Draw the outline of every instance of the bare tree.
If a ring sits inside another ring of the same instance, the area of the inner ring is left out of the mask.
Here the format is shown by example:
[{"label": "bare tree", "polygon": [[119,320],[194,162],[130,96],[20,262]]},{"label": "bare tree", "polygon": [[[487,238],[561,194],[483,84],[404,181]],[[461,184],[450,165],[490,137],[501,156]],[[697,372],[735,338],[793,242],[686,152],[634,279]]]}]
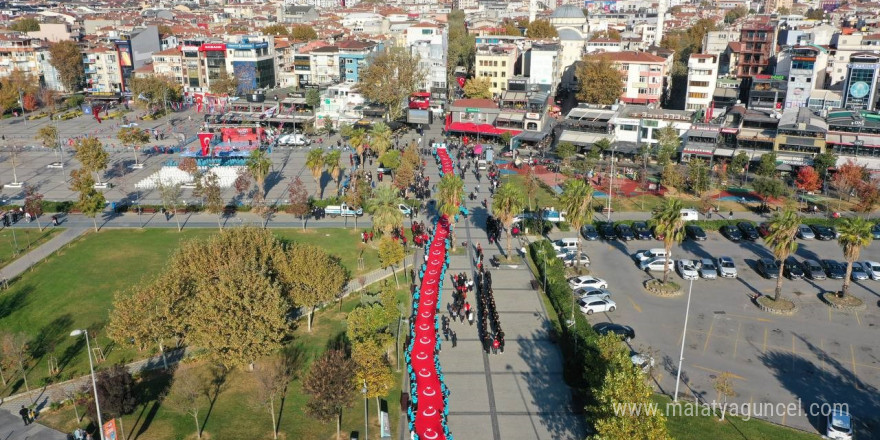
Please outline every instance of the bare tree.
[{"label": "bare tree", "polygon": [[292,371],[289,365],[286,364],[282,358],[273,358],[263,363],[256,368],[254,373],[257,383],[257,391],[256,398],[258,405],[268,410],[272,420],[273,438],[278,439],[278,419],[280,415],[276,416],[275,409],[275,403],[279,396],[283,396],[292,377]]}]

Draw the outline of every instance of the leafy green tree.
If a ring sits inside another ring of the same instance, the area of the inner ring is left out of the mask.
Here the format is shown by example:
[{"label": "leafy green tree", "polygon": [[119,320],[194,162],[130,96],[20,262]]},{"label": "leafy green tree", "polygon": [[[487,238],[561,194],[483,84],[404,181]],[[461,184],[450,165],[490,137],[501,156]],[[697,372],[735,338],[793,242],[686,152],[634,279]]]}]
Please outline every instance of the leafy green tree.
[{"label": "leafy green tree", "polygon": [[809,9],[808,9],[805,15],[807,19],[814,20],[822,20],[824,17],[825,11],[821,8],[811,8]]},{"label": "leafy green tree", "polygon": [[273,164],[266,151],[259,149],[255,149],[250,154],[245,164],[249,172],[254,178],[256,180],[260,196],[264,197],[266,189],[265,188],[265,181]]},{"label": "leafy green tree", "polygon": [[74,204],[84,215],[93,219],[94,228],[97,233],[98,230],[96,219],[97,214],[103,211],[106,201],[104,195],[94,188],[95,182],[90,173],[85,169],[71,171],[71,189],[79,193],[77,202]]},{"label": "leafy green tree", "polygon": [[134,156],[136,161],[135,163],[138,164],[138,158],[137,151],[150,141],[150,136],[147,131],[136,127],[122,127],[117,134],[117,138],[125,145],[133,147]]},{"label": "leafy green tree", "polygon": [[698,197],[701,197],[704,192],[710,189],[711,184],[709,176],[709,169],[706,161],[698,158],[693,158],[688,164],[688,176],[690,187]]},{"label": "leafy green tree", "polygon": [[765,198],[778,198],[784,195],[786,191],[786,185],[780,180],[771,178],[761,177],[752,182],[752,186],[757,194]]},{"label": "leafy green tree", "polygon": [[562,162],[567,164],[571,157],[573,157],[576,153],[577,149],[572,143],[568,142],[560,142],[556,148],[556,155]]},{"label": "leafy green tree", "polygon": [[524,187],[526,196],[527,197],[529,210],[533,210],[533,201],[537,192],[540,187],[540,184],[538,179],[534,172],[534,167],[528,167],[528,168],[524,183]]},{"label": "leafy green tree", "polygon": [[226,96],[236,96],[238,91],[239,82],[237,78],[233,75],[228,74],[225,70],[221,70],[219,77],[210,81],[210,92],[216,94]]},{"label": "leafy green tree", "polygon": [[374,228],[380,230],[386,235],[390,235],[394,229],[400,228],[403,223],[404,217],[399,208],[399,204],[403,204],[403,199],[399,196],[398,192],[394,187],[386,185],[379,185],[373,193],[373,197],[369,200],[368,211],[373,215],[373,224]]},{"label": "leafy green tree", "polygon": [[582,253],[580,229],[586,224],[592,223],[592,212],[591,208],[593,195],[593,188],[582,179],[576,178],[574,179],[568,179],[564,184],[562,193],[560,197],[561,208],[566,214],[566,219],[577,233],[577,251],[575,264],[580,265],[581,251]]},{"label": "leafy green tree", "polygon": [[579,101],[592,104],[609,105],[616,103],[619,99],[623,91],[623,77],[617,67],[605,55],[588,55],[583,58],[582,63],[578,66],[576,74],[580,87],[577,97]]},{"label": "leafy green tree", "polygon": [[384,235],[379,243],[378,256],[379,256],[380,264],[384,267],[390,267],[395,278],[395,282],[398,288],[400,287],[398,277],[394,267],[398,265],[405,259],[405,251],[403,245],[390,237],[390,235]]},{"label": "leafy green tree", "polygon": [[500,186],[496,190],[492,205],[492,212],[505,227],[507,231],[506,238],[506,247],[508,258],[511,256],[511,230],[515,216],[521,213],[526,203],[524,194],[519,186],[511,182],[506,182]]},{"label": "leafy green tree", "polygon": [[741,151],[737,155],[733,157],[731,161],[730,168],[734,173],[738,175],[742,175],[745,173],[745,169],[749,162],[749,157],[746,153]]},{"label": "leafy green tree", "polygon": [[[673,244],[681,242],[684,237],[684,221],[681,214],[683,206],[680,200],[676,198],[667,197],[662,205],[653,213],[652,218],[655,224],[656,233],[663,236],[664,247],[667,255],[671,255],[671,248]],[[668,258],[665,262],[663,281],[665,285],[668,281],[668,276],[670,267]]]},{"label": "leafy green tree", "polygon": [[685,181],[684,180],[684,171],[682,166],[671,162],[664,166],[661,176],[661,184],[667,188],[674,188],[678,190],[683,189]]},{"label": "leafy green tree", "polygon": [[558,37],[558,32],[551,24],[549,20],[540,19],[530,22],[526,30],[526,36],[531,39],[545,39]]},{"label": "leafy green tree", "polygon": [[290,36],[295,40],[308,41],[316,40],[318,37],[317,33],[314,28],[308,25],[304,24],[298,24],[293,26]]},{"label": "leafy green tree", "polygon": [[306,160],[306,166],[311,172],[316,184],[316,190],[315,195],[318,199],[322,199],[322,193],[321,180],[326,164],[323,151],[320,149],[309,150]]},{"label": "leafy green tree", "polygon": [[181,205],[182,189],[180,184],[160,184],[158,188],[163,205],[166,210],[172,212],[177,224],[178,232],[182,230],[179,217],[177,214],[178,207]]},{"label": "leafy green tree", "polygon": [[791,12],[789,8],[784,6],[777,8],[776,12],[777,14],[782,16],[789,15]]},{"label": "leafy green tree", "polygon": [[328,254],[322,249],[316,246],[297,244],[288,249],[283,260],[280,264],[279,272],[283,281],[288,288],[288,292],[295,304],[306,309],[307,313],[308,332],[311,332],[313,314],[316,307],[322,303],[330,301],[343,291],[348,281],[349,276],[347,271],[341,264],[337,258]]},{"label": "leafy green tree", "polygon": [[337,430],[336,438],[339,438],[343,409],[352,407],[356,389],[352,379],[355,374],[356,364],[340,350],[331,350],[326,351],[312,363],[311,367],[302,384],[303,391],[310,396],[306,404],[306,413],[322,422],[327,422],[336,418]]},{"label": "leafy green tree", "polygon": [[[0,108],[6,109],[17,108],[23,111],[33,108],[35,100],[34,96],[38,93],[40,85],[38,77],[30,74],[23,70],[15,69],[0,79]],[[19,100],[23,97],[23,102]]]},{"label": "leafy green tree", "polygon": [[367,100],[381,104],[387,107],[391,120],[396,120],[402,115],[404,102],[425,81],[426,73],[419,65],[419,57],[402,48],[391,48],[373,57],[368,65],[362,68],[360,75],[361,80],[357,87]]},{"label": "leafy green tree", "polygon": [[260,32],[264,35],[281,36],[290,36],[290,29],[285,26],[281,24],[275,24],[262,28]]},{"label": "leafy green tree", "polygon": [[[443,175],[438,185],[437,200],[437,204],[440,214],[448,216],[451,223],[455,222],[456,215],[459,213],[460,207],[464,192],[464,183],[463,179],[453,173],[448,173]],[[455,248],[455,233],[454,227],[451,231],[451,245],[453,251]]]},{"label": "leafy green tree", "polygon": [[[796,252],[798,245],[796,237],[798,227],[801,222],[801,217],[793,209],[787,208],[783,211],[774,213],[769,223],[769,234],[766,238],[766,241],[778,261],[783,262],[792,254]],[[784,264],[779,264],[779,270],[774,293],[774,301],[779,300],[781,294]]]},{"label": "leafy green tree", "polygon": [[844,256],[847,262],[847,267],[845,276],[843,282],[842,290],[838,293],[841,298],[848,294],[851,280],[853,262],[859,258],[861,249],[870,245],[872,241],[873,237],[872,231],[873,223],[863,217],[851,217],[843,220],[839,227],[840,236],[838,241],[843,250]]},{"label": "leafy green tree", "polygon": [[724,17],[724,24],[731,24],[735,22],[741,18],[746,16],[749,12],[745,6],[739,5],[732,9],[727,12]]},{"label": "leafy green tree", "polygon": [[363,384],[367,390],[366,398],[376,398],[377,406],[377,413],[380,413],[379,402],[379,398],[387,395],[394,385],[394,375],[389,364],[384,350],[375,341],[365,341],[367,342],[356,343],[352,345],[352,358],[356,365],[355,376],[356,384]]},{"label": "leafy green tree", "polygon": [[207,212],[217,216],[218,228],[222,230],[221,216],[224,212],[225,204],[222,194],[222,190],[219,185],[219,177],[215,174],[209,173],[203,178],[197,180],[197,185],[193,195],[202,199],[205,209]]},{"label": "leafy green tree", "polygon": [[777,162],[777,157],[776,153],[770,152],[761,156],[756,172],[758,176],[770,178],[776,174]]},{"label": "leafy green tree", "polygon": [[321,99],[321,95],[319,90],[314,88],[306,90],[306,97],[305,95],[306,104],[314,110],[317,110],[320,106]]},{"label": "leafy green tree", "polygon": [[670,124],[658,129],[657,138],[658,142],[657,161],[660,166],[665,167],[671,160],[681,146],[681,139],[677,130]]},{"label": "leafy green tree", "polygon": [[490,77],[474,77],[466,81],[464,88],[464,93],[467,98],[478,99],[491,99],[493,96],[491,89],[492,83]]},{"label": "leafy green tree", "polygon": [[520,30],[514,22],[508,20],[503,23],[504,30],[502,32],[503,35],[514,36],[522,36],[522,32]]},{"label": "leafy green tree", "polygon": [[100,181],[100,172],[106,169],[109,163],[109,153],[105,151],[100,141],[94,137],[85,137],[76,140],[74,144],[75,158],[82,164],[82,168],[90,173],[94,173],[98,181]]},{"label": "leafy green tree", "polygon": [[49,62],[57,71],[61,82],[68,93],[75,93],[80,91],[82,82],[84,75],[84,69],[82,61],[83,56],[80,49],[75,41],[71,40],[66,40],[49,44],[49,51],[50,57]]},{"label": "leafy green tree", "polygon": [[43,146],[47,148],[51,148],[53,151],[57,151],[59,147],[58,142],[58,132],[57,128],[53,125],[47,125],[38,129],[35,139],[40,140]]},{"label": "leafy green tree", "polygon": [[25,194],[24,205],[25,212],[29,213],[37,221],[38,229],[42,232],[42,227],[39,218],[43,213],[43,209],[42,204],[44,196],[38,192],[36,187],[32,185],[25,185],[24,190]]},{"label": "leafy green tree", "polygon": [[176,82],[169,77],[160,75],[150,75],[152,76],[136,77],[132,78],[130,85],[131,90],[137,104],[152,109],[160,106],[166,111],[165,103],[180,101],[183,95],[182,85]]},{"label": "leafy green tree", "polygon": [[379,157],[383,156],[388,151],[392,144],[392,132],[389,126],[382,122],[378,122],[372,126],[369,133],[370,144],[372,149]]},{"label": "leafy green tree", "polygon": [[383,166],[392,170],[396,170],[400,166],[401,162],[401,156],[399,151],[395,150],[389,150],[383,154],[379,157],[379,161]]},{"label": "leafy green tree", "polygon": [[40,24],[38,20],[34,18],[24,18],[13,21],[9,26],[10,30],[24,33],[31,32],[35,32],[40,30]]},{"label": "leafy green tree", "polygon": [[351,146],[355,149],[359,157],[361,157],[363,163],[365,158],[366,144],[368,137],[366,130],[358,128],[352,131],[349,138],[349,142]]},{"label": "leafy green tree", "polygon": [[837,156],[830,152],[827,152],[816,155],[813,159],[814,167],[824,181],[828,173],[828,169],[836,166],[837,162]]},{"label": "leafy green tree", "polygon": [[414,167],[410,161],[404,159],[398,168],[394,171],[394,187],[404,192],[404,197],[406,197],[406,193],[408,189],[413,183],[416,177],[415,171]]},{"label": "leafy green tree", "polygon": [[308,196],[308,193],[301,179],[297,176],[294,181],[289,185],[288,190],[289,201],[287,209],[287,212],[300,218],[302,222],[302,229],[305,230],[305,220],[310,211]]}]

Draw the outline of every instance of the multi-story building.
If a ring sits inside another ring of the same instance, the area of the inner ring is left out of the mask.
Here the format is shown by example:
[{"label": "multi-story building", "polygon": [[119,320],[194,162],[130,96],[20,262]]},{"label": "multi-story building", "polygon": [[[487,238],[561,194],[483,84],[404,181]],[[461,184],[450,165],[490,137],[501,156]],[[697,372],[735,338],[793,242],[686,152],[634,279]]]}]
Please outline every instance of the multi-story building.
[{"label": "multi-story building", "polygon": [[815,112],[819,112],[825,110],[837,109],[842,108],[842,96],[838,91],[834,91],[821,89],[811,91],[808,104],[808,107]]},{"label": "multi-story building", "polygon": [[0,77],[8,76],[14,69],[35,77],[39,77],[41,73],[39,58],[36,54],[48,45],[39,39],[12,33],[14,34],[0,34]]},{"label": "multi-story building", "polygon": [[718,65],[718,56],[711,54],[692,54],[688,61],[688,75],[687,94],[685,102],[685,109],[694,111],[701,110],[707,110],[711,105],[716,86]]},{"label": "multi-story building", "polygon": [[227,53],[226,44],[222,42],[207,42],[200,45],[198,51],[198,65],[199,79],[200,85],[203,90],[209,91],[212,82],[217,80],[224,74],[230,74],[227,65]]},{"label": "multi-story building", "polygon": [[71,92],[65,88],[65,87],[56,68],[51,63],[51,55],[47,47],[41,49],[36,53],[37,59],[40,65],[39,69],[42,73],[42,85],[47,89],[60,92]]},{"label": "multi-story building", "polygon": [[625,105],[611,121],[614,128],[614,134],[619,151],[625,154],[632,154],[642,147],[653,149],[657,146],[658,133],[660,129],[669,126],[676,130],[681,136],[691,128],[694,112],[688,111],[653,108],[642,105]]},{"label": "multi-story building", "polygon": [[340,78],[339,57],[339,50],[337,46],[333,45],[329,45],[310,50],[311,63],[310,67],[311,75],[311,84],[327,85],[338,82]]},{"label": "multi-story building", "polygon": [[568,142],[576,146],[580,150],[591,148],[593,144],[602,139],[607,139],[612,142],[616,141],[615,132],[611,123],[618,111],[607,108],[599,108],[582,104],[577,107],[571,109],[564,120],[559,124],[562,129],[559,138],[559,142]]},{"label": "multi-story building", "polygon": [[542,92],[554,94],[561,80],[562,72],[560,68],[562,51],[561,46],[557,43],[534,43],[531,47],[525,54],[526,61],[524,63],[527,69],[528,83],[531,86]]},{"label": "multi-story building", "polygon": [[851,55],[847,67],[847,72],[844,80],[843,97],[844,108],[855,110],[873,110],[877,108],[878,94],[878,87],[880,87],[880,54],[863,52]]},{"label": "multi-story building", "polygon": [[503,91],[507,89],[507,81],[514,76],[515,70],[515,65],[519,56],[519,50],[517,46],[513,45],[485,45],[476,47],[476,53],[474,67],[476,77],[481,77],[488,78],[491,82],[490,92],[495,96],[500,96]]},{"label": "multi-story building", "polygon": [[853,160],[860,165],[866,165],[871,169],[880,169],[880,114],[863,110],[836,110],[828,113],[826,120],[828,127],[826,138],[827,147],[838,155],[838,165],[842,164],[849,160]]},{"label": "multi-story building", "polygon": [[207,91],[203,87],[200,63],[200,49],[204,41],[196,39],[186,39],[181,41],[180,49],[181,51],[181,61],[182,73],[184,77],[184,92],[198,92]]},{"label": "multi-story building", "polygon": [[186,87],[187,83],[184,76],[182,51],[178,48],[173,48],[153,53],[152,60],[153,74],[170,78],[176,83]]},{"label": "multi-story building", "polygon": [[413,55],[418,55],[420,67],[425,74],[425,81],[420,85],[420,89],[431,93],[434,99],[446,100],[447,94],[447,73],[446,66],[447,62],[448,34],[444,26],[430,23],[418,23],[407,28],[404,32],[405,44]]},{"label": "multi-story building", "polygon": [[847,35],[841,32],[837,37],[837,43],[831,54],[830,61],[830,68],[828,84],[830,88],[837,89],[842,87],[847,74],[847,66],[850,62],[850,57],[856,53],[867,52],[872,52],[880,50],[880,34],[865,34],[857,32]]},{"label": "multi-story building", "polygon": [[742,78],[767,73],[771,57],[774,55],[774,28],[768,24],[762,23],[748,23],[742,26],[740,33],[741,52],[739,56],[736,75]]},{"label": "multi-story building", "polygon": [[792,4],[792,0],[769,0],[765,3],[764,12],[767,13],[773,13],[781,8],[785,8],[787,10],[791,10]]},{"label": "multi-story building", "polygon": [[245,93],[252,90],[276,86],[276,63],[274,49],[274,38],[270,36],[244,36],[229,41],[225,44],[227,53],[226,62],[226,72],[235,75],[239,85],[239,93]]},{"label": "multi-story building", "polygon": [[64,22],[53,23],[45,22],[40,24],[40,29],[37,31],[27,32],[28,37],[44,40],[50,42],[57,42],[71,40],[79,40],[80,36],[79,31],[74,30],[70,23]]},{"label": "multi-story building", "polygon": [[616,66],[623,76],[624,85],[620,100],[625,103],[638,104],[658,103],[662,100],[665,91],[667,71],[666,72],[667,60],[668,59],[645,52],[627,51],[597,55],[607,59]]},{"label": "multi-story building", "polygon": [[828,51],[822,47],[810,45],[811,46],[796,46],[785,49],[778,56],[776,74],[781,75],[788,78],[784,108],[806,107],[813,89],[822,89],[825,82],[828,56]]},{"label": "multi-story building", "polygon": [[826,144],[827,123],[820,117],[816,115],[809,109],[804,107],[786,108],[781,115],[774,140],[774,149],[777,153],[777,160],[791,166],[812,165],[812,157],[825,152]]},{"label": "multi-story building", "polygon": [[383,49],[383,45],[372,41],[350,39],[337,43],[340,68],[340,77],[343,82],[350,83],[357,83],[360,79],[360,70],[368,63],[370,58]]},{"label": "multi-story building", "polygon": [[[91,94],[111,95],[118,95],[124,92],[122,72],[120,61],[122,56],[115,45],[111,46],[101,46],[85,50],[83,58],[85,82],[85,91]],[[127,60],[122,63],[128,64]]]}]

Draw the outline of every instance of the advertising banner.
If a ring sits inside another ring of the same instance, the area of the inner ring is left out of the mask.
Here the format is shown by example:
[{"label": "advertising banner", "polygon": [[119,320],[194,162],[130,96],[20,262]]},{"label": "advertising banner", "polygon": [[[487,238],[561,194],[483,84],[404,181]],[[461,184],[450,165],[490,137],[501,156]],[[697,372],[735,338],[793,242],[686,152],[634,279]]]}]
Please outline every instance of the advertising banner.
[{"label": "advertising banner", "polygon": [[103,438],[106,440],[117,440],[117,430],[116,426],[115,419],[113,419],[103,424]]}]

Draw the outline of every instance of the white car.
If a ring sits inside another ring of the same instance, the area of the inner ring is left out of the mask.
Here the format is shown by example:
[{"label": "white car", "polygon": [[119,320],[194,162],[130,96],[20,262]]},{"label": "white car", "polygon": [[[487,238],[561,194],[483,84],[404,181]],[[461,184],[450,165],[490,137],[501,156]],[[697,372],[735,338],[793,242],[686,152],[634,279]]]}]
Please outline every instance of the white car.
[{"label": "white car", "polygon": [[586,287],[607,288],[607,283],[605,280],[591,276],[580,276],[576,277],[569,278],[569,284],[572,289],[576,289]]},{"label": "white car", "polygon": [[853,439],[853,430],[852,419],[850,415],[847,411],[840,409],[834,409],[828,417],[826,431],[827,438],[835,440],[849,440]]},{"label": "white car", "polygon": [[865,271],[868,275],[870,279],[875,280],[880,280],[880,263],[873,261],[863,261],[862,265]]},{"label": "white car", "polygon": [[565,266],[574,266],[576,262],[581,266],[586,266],[590,264],[590,260],[586,253],[581,252],[578,260],[577,252],[569,251],[561,256],[562,261]]},{"label": "white car", "polygon": [[408,205],[404,204],[399,204],[398,207],[399,211],[405,216],[409,216],[412,214],[412,210]]},{"label": "white car", "polygon": [[699,263],[695,260],[683,259],[676,262],[676,269],[681,276],[685,280],[695,280],[699,278],[698,265]]},{"label": "white car", "polygon": [[716,279],[717,277],[718,268],[713,260],[708,258],[705,258],[700,261],[699,268],[699,273],[702,278],[707,279]]},{"label": "white car", "polygon": [[717,260],[718,272],[721,277],[726,278],[735,278],[738,276],[736,267],[732,258],[730,257],[719,257]]},{"label": "white car", "polygon": [[[664,271],[666,268],[666,263],[667,259],[664,257],[656,257],[640,263],[640,269],[647,271]],[[674,261],[670,257],[669,262],[669,267],[672,268],[674,267]]]},{"label": "white car", "polygon": [[130,123],[124,124],[119,127],[123,128],[131,128],[139,126],[139,124],[137,123],[132,122]]},{"label": "white car", "polygon": [[613,312],[616,308],[616,303],[609,299],[582,300],[577,301],[581,311],[581,312],[590,315],[596,312]]},{"label": "white car", "polygon": [[583,300],[606,299],[610,299],[612,293],[606,289],[602,288],[603,289],[592,287],[584,287],[586,288],[581,288],[574,291],[574,295]]}]

